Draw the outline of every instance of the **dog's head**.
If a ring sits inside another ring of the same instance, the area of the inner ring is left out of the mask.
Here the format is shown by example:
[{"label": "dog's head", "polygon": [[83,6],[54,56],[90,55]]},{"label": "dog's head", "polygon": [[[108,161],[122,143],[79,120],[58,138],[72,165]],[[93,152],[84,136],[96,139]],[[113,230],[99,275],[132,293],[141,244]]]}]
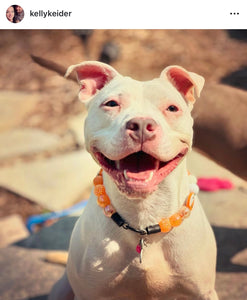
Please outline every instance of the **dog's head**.
[{"label": "dog's head", "polygon": [[178,166],[180,162],[191,147],[193,133],[192,129],[193,121],[190,114],[195,100],[195,94],[199,96],[204,83],[203,77],[177,66],[171,66],[164,69],[159,77],[150,81],[142,82],[120,75],[115,69],[108,65],[98,62],[90,61],[69,67],[66,76],[75,70],[77,75],[80,86],[79,99],[85,103],[88,109],[88,115],[85,125],[85,134],[86,148],[100,165],[112,178],[121,192],[131,197],[144,197],[155,190],[161,181]]}]

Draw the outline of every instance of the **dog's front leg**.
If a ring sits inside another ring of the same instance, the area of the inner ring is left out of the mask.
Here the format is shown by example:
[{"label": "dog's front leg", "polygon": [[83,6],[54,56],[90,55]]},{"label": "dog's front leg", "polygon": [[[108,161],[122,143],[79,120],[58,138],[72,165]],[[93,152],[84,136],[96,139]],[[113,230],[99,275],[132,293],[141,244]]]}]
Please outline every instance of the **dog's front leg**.
[{"label": "dog's front leg", "polygon": [[187,298],[189,297],[183,296],[173,299],[176,300],[189,300],[187,299],[194,300],[219,300],[219,299],[215,290],[213,290],[203,295],[196,295],[198,296],[192,295],[194,296]]},{"label": "dog's front leg", "polygon": [[58,282],[54,285],[48,298],[48,300],[74,300],[74,294],[67,277],[66,271],[64,274]]},{"label": "dog's front leg", "polygon": [[211,291],[204,296],[203,299],[204,300],[218,300],[219,299],[217,294],[215,290],[213,290]]}]

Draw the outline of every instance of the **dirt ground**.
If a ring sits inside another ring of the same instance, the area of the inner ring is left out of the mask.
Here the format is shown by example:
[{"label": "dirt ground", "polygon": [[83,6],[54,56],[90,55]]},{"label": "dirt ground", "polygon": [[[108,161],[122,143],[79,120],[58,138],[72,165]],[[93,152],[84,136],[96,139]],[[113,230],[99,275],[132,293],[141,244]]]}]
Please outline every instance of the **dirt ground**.
[{"label": "dirt ground", "polygon": [[[7,90],[38,92],[42,95],[42,99],[32,113],[18,125],[23,126],[40,128],[46,131],[62,135],[67,131],[67,121],[70,116],[78,114],[84,110],[83,105],[77,100],[75,83],[65,79],[53,72],[39,66],[31,60],[30,54],[40,56],[54,61],[66,67],[84,60],[99,60],[104,44],[108,42],[113,43],[118,50],[118,55],[111,65],[123,74],[130,75],[137,79],[144,80],[157,76],[166,65],[180,65],[205,77],[207,82],[220,82],[221,78],[241,68],[246,64],[247,44],[244,40],[231,38],[240,33],[218,30],[93,30],[86,44],[80,36],[81,32],[66,30],[2,30],[0,40],[0,68],[1,74],[0,89]],[[0,217],[15,213],[19,213],[25,220],[29,215],[42,212],[43,208],[22,197],[0,188]],[[0,161],[0,167],[13,161]],[[245,32],[241,31],[240,35],[245,37]]]}]

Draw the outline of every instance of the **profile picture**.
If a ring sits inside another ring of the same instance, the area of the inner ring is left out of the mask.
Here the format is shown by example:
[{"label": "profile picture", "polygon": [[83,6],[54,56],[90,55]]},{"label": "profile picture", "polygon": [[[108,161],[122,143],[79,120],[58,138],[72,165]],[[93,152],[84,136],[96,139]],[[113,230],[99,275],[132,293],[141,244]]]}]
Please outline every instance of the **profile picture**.
[{"label": "profile picture", "polygon": [[11,5],[11,6],[7,8],[6,13],[6,18],[7,18],[9,22],[14,23],[18,23],[22,21],[24,17],[24,11],[22,7],[18,5]]}]

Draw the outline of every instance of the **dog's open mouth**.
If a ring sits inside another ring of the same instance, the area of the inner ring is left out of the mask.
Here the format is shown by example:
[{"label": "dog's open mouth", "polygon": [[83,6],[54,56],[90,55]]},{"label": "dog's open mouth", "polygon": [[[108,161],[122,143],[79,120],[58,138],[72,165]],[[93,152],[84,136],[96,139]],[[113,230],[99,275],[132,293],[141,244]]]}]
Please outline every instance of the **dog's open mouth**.
[{"label": "dog's open mouth", "polygon": [[172,159],[168,161],[164,162],[159,160],[148,154],[142,151],[137,152],[130,155],[122,159],[115,161],[111,160],[98,151],[94,153],[95,157],[98,161],[104,170],[111,176],[118,186],[122,191],[130,193],[135,191],[143,194],[149,193],[156,189],[157,185],[172,171],[174,170],[187,152],[187,148],[184,149],[177,155]]}]

